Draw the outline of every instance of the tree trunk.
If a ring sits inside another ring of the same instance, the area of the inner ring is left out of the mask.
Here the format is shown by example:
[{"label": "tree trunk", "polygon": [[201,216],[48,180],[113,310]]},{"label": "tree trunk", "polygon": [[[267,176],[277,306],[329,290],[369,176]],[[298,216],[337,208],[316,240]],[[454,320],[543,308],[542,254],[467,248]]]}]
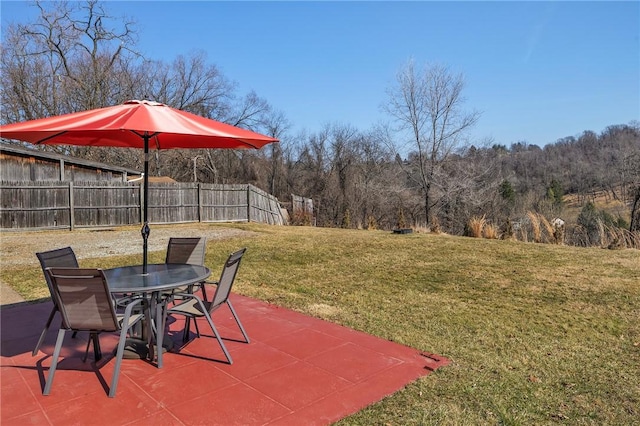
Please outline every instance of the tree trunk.
[{"label": "tree trunk", "polygon": [[430,223],[430,198],[429,189],[428,187],[425,191],[425,215],[426,225],[427,227]]},{"label": "tree trunk", "polygon": [[631,211],[631,216],[630,229],[629,227],[630,232],[640,231],[640,184],[636,190],[633,205]]}]

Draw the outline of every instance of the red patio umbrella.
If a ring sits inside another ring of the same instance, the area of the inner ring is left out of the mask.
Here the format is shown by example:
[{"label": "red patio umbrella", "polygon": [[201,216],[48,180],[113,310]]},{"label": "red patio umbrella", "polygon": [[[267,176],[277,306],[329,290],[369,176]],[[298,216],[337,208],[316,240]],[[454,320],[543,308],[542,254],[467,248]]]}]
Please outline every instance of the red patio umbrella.
[{"label": "red patio umbrella", "polygon": [[143,272],[147,272],[147,259],[149,230],[147,211],[149,146],[153,145],[156,149],[189,148],[194,149],[207,149],[218,148],[233,149],[260,148],[269,143],[278,142],[277,139],[169,107],[160,103],[144,100],[132,100],[120,105],[0,126],[0,138],[21,140],[35,144],[49,144],[93,146],[131,147],[144,149],[144,199],[142,235],[143,239]]}]

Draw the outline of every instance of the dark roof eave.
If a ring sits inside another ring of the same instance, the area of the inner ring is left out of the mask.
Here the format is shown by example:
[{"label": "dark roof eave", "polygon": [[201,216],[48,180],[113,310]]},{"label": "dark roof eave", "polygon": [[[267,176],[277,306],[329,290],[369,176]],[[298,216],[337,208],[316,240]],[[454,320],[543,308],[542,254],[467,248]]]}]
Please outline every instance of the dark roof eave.
[{"label": "dark roof eave", "polygon": [[75,164],[104,170],[108,170],[135,175],[141,175],[142,171],[120,167],[78,158],[55,153],[36,150],[5,143],[0,143],[0,152],[9,152],[26,156],[29,156],[52,160],[62,160],[70,164]]}]

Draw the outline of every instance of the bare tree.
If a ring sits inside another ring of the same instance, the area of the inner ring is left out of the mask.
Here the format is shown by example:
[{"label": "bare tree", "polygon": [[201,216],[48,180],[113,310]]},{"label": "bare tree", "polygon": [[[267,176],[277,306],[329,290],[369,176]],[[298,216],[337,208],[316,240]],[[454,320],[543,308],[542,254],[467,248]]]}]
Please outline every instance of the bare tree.
[{"label": "bare tree", "polygon": [[356,204],[358,203],[360,194],[355,190],[355,183],[356,165],[359,161],[357,150],[357,142],[360,137],[358,130],[351,126],[340,124],[335,124],[330,127],[329,134],[330,159],[331,165],[329,174],[333,184],[334,192],[329,195],[335,207],[335,215],[334,220],[336,225],[347,227],[351,227],[352,223],[351,216],[355,214]]},{"label": "bare tree", "polygon": [[[83,2],[35,2],[41,14],[34,22],[26,25],[10,24],[3,36],[0,63],[0,94],[3,100],[1,116],[2,122],[14,122],[39,118],[112,105],[131,98],[139,81],[143,80],[136,62],[140,57],[134,50],[136,38],[133,21],[126,18],[117,18],[107,13],[98,1],[90,0]],[[106,162],[110,159],[110,148],[92,148],[57,146],[46,149]],[[126,151],[120,151],[118,164],[135,167],[133,156],[128,156]],[[127,156],[131,162],[121,161]]]},{"label": "bare tree", "polygon": [[397,172],[397,167],[393,161],[393,153],[388,149],[386,128],[374,128],[362,135],[357,142],[357,147],[359,160],[356,166],[358,171],[354,194],[359,202],[357,212],[354,208],[354,215],[358,214],[358,219],[364,228],[390,228],[394,226],[397,218],[397,210],[401,207],[394,202],[388,201],[400,198],[399,194],[404,191],[403,182],[398,176],[403,174]]},{"label": "bare tree", "polygon": [[289,196],[290,190],[286,184],[287,180],[285,174],[287,169],[285,166],[285,153],[288,149],[287,133],[291,126],[290,122],[282,111],[274,111],[266,116],[264,126],[267,129],[266,134],[272,137],[278,138],[281,142],[269,144],[270,158],[270,167],[268,179],[268,191],[277,197]]},{"label": "bare tree", "polygon": [[1,61],[3,102],[13,106],[2,111],[2,118],[5,122],[25,120],[101,107],[122,101],[120,87],[113,83],[128,65],[128,57],[136,54],[133,49],[135,42],[134,22],[126,19],[117,19],[107,13],[98,1],[92,0],[82,3],[77,2],[34,3],[40,10],[40,15],[34,23],[26,25],[10,25],[4,38]]},{"label": "bare tree", "polygon": [[231,113],[232,108],[234,85],[219,70],[215,65],[207,63],[207,54],[202,51],[196,51],[185,55],[180,55],[169,64],[159,61],[150,61],[145,65],[148,75],[146,86],[139,89],[142,93],[144,98],[152,99],[178,109],[185,110],[203,116],[232,124],[228,119]]},{"label": "bare tree", "polygon": [[440,175],[439,170],[448,159],[454,148],[458,147],[465,142],[465,133],[478,121],[479,113],[475,112],[466,113],[462,109],[464,101],[462,94],[464,83],[462,75],[453,75],[447,67],[438,65],[426,65],[423,70],[416,70],[413,61],[409,61],[398,73],[395,85],[388,90],[388,103],[383,107],[395,120],[414,154],[413,158],[415,167],[406,167],[409,178],[418,186],[424,197],[424,212],[426,223],[430,224],[431,208],[435,205],[432,195],[435,180]]}]

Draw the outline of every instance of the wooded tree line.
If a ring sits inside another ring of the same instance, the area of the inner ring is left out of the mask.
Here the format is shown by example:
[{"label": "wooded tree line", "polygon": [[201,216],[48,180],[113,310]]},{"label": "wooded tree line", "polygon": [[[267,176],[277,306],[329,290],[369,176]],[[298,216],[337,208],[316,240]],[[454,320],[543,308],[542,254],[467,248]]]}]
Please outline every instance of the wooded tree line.
[{"label": "wooded tree line", "polygon": [[[613,225],[640,233],[640,122],[609,126],[598,134],[590,130],[542,147],[520,142],[508,145],[468,140],[467,132],[481,116],[464,106],[464,78],[441,65],[418,66],[411,60],[401,68],[386,95],[385,107],[390,123],[363,130],[344,123],[326,124],[317,131],[293,133],[287,116],[256,93],[239,94],[235,83],[209,62],[204,51],[182,55],[169,63],[148,58],[136,50],[137,31],[134,21],[109,15],[106,4],[94,0],[82,3],[35,3],[40,10],[38,21],[25,25],[11,24],[3,32],[0,72],[1,117],[3,124],[118,104],[130,99],[148,99],[281,139],[259,151],[237,150],[177,150],[155,151],[151,163],[152,174],[170,176],[177,180],[216,183],[251,183],[287,202],[292,193],[314,199],[316,223],[320,226],[371,228],[423,227],[455,234],[467,233],[470,219],[481,217],[508,233],[508,227],[535,212],[549,218],[564,216],[564,194],[577,194],[585,204],[596,191],[603,191],[626,204],[627,210],[612,218],[595,211],[595,215]],[[38,148],[141,170],[143,157],[136,149],[58,146]]]}]

